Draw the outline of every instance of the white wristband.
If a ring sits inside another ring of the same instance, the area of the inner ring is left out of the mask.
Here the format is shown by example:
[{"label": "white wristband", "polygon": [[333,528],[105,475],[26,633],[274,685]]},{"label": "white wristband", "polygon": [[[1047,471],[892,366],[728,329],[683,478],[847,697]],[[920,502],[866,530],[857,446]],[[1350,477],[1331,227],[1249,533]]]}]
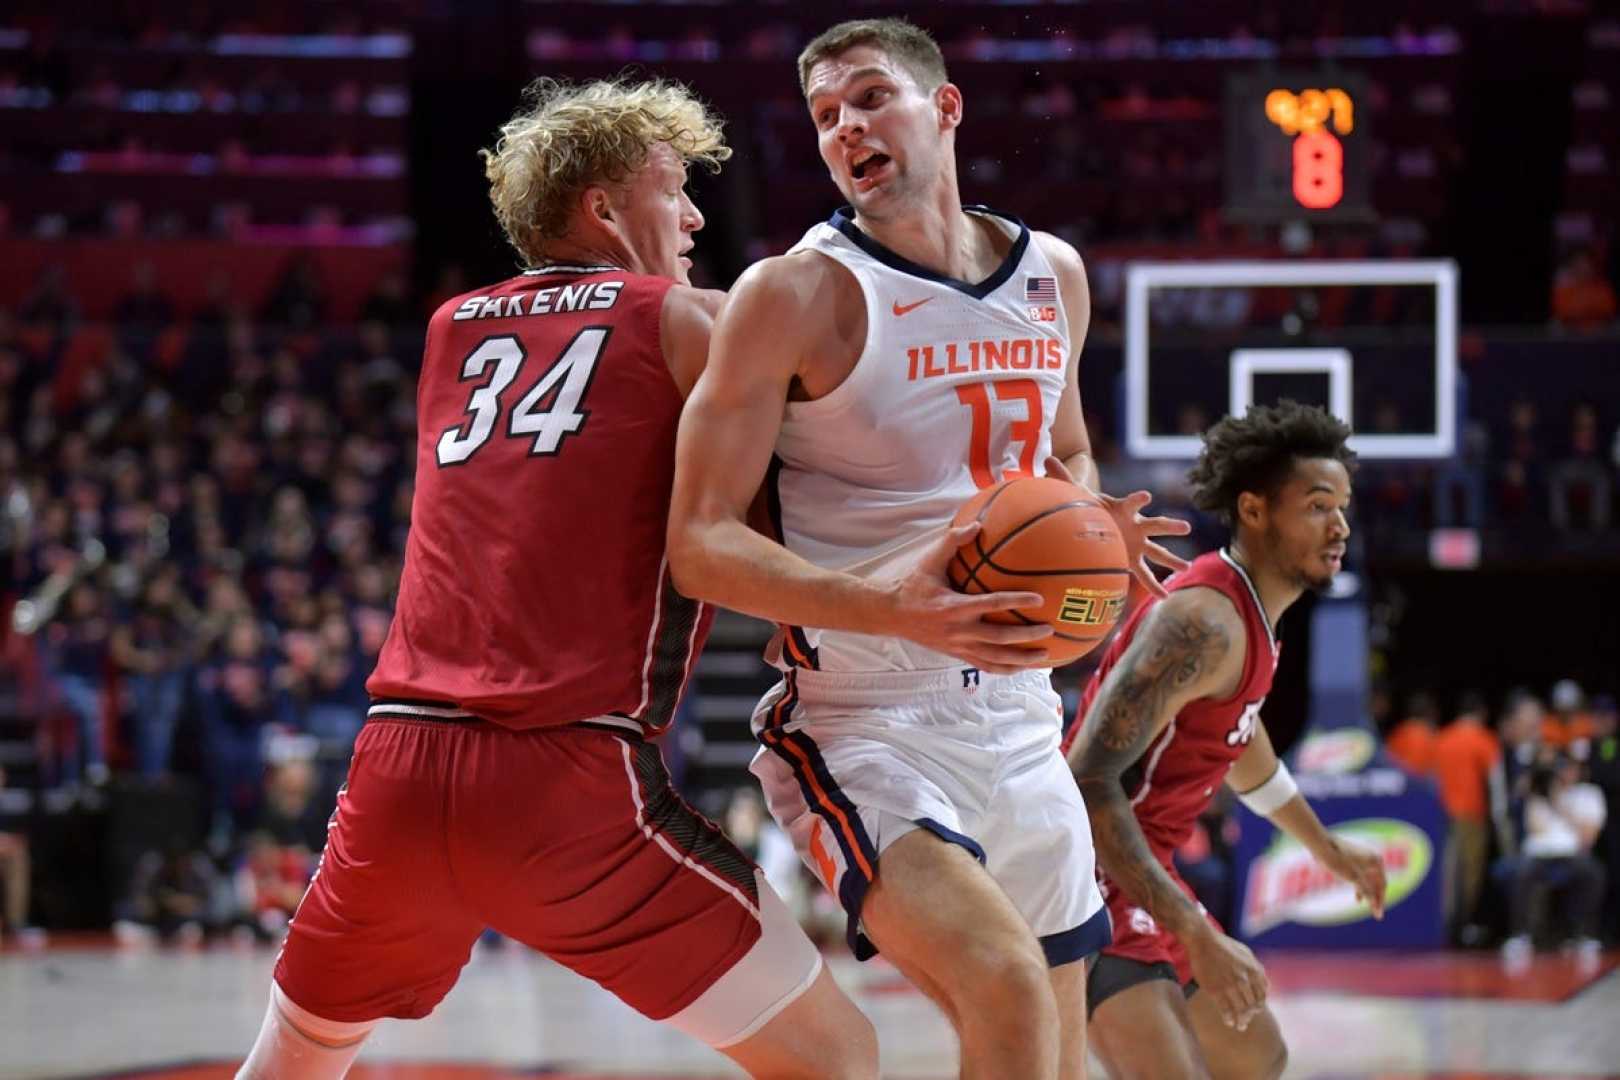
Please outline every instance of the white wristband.
[{"label": "white wristband", "polygon": [[1297,784],[1285,764],[1279,760],[1276,770],[1271,777],[1257,787],[1245,792],[1240,792],[1237,796],[1242,803],[1257,815],[1268,817],[1290,801],[1298,792]]}]

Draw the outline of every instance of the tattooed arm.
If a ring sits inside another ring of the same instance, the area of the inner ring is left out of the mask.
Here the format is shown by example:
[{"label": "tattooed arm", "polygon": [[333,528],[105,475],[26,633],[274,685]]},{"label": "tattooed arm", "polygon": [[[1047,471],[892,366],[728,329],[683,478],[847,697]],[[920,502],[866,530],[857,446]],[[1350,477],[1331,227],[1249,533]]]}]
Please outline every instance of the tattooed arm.
[{"label": "tattooed arm", "polygon": [[1104,681],[1067,756],[1086,803],[1099,866],[1124,895],[1172,933],[1186,946],[1194,978],[1220,1002],[1225,1022],[1241,1030],[1264,1002],[1266,986],[1264,972],[1247,947],[1214,931],[1195,902],[1189,899],[1153,854],[1123,788],[1122,777],[1185,705],[1200,698],[1224,698],[1235,692],[1241,678],[1247,644],[1243,623],[1234,605],[1224,595],[1205,588],[1179,590],[1157,605],[1138,627],[1133,640]]},{"label": "tattooed arm", "polygon": [[1244,626],[1233,604],[1221,594],[1210,589],[1185,589],[1160,602],[1138,627],[1131,643],[1103,683],[1067,757],[1088,809],[1099,864],[1130,899],[1179,937],[1189,928],[1203,922],[1203,917],[1153,855],[1124,790],[1121,776],[1144,755],[1151,743],[1185,704],[1198,698],[1227,696],[1241,677],[1245,645]]}]

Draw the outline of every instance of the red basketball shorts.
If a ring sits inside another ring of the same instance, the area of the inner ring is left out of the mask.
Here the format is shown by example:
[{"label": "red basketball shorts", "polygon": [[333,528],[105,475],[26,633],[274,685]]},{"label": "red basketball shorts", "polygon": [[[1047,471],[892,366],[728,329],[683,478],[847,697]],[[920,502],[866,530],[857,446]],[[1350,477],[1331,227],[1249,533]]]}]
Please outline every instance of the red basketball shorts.
[{"label": "red basketball shorts", "polygon": [[[1184,985],[1192,978],[1187,952],[1177,937],[1158,923],[1148,912],[1127,898],[1121,889],[1111,881],[1099,874],[1099,883],[1112,920],[1113,934],[1112,942],[1102,950],[1103,956],[1119,956],[1146,964],[1167,963],[1175,967],[1178,982]],[[1176,872],[1173,865],[1162,864],[1174,880],[1217,930],[1221,929],[1219,923],[1205,911],[1190,888]]]},{"label": "red basketball shorts", "polygon": [[517,731],[489,723],[374,718],[361,731],[318,871],[291,924],[275,969],[276,980],[293,1003],[322,1018],[346,1022],[426,1016],[452,987],[484,927],[492,927],[603,985],[637,1010],[719,1046],[745,1038],[809,987],[821,968],[819,956],[747,857],[673,791],[656,745],[596,728],[574,727]]}]

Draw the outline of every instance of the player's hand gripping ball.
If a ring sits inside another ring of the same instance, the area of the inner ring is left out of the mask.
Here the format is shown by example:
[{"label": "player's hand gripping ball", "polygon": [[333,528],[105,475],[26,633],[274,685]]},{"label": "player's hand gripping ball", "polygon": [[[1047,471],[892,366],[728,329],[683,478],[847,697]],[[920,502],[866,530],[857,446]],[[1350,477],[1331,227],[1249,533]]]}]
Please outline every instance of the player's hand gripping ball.
[{"label": "player's hand gripping ball", "polygon": [[1124,542],[1108,512],[1082,488],[1066,481],[1053,478],[1015,477],[980,491],[957,511],[953,526],[979,521],[982,529],[954,555],[946,569],[953,588],[969,594],[999,591],[1039,592],[1046,600],[1040,608],[996,613],[986,617],[993,622],[1051,625],[1055,634],[1034,644],[1047,650],[1052,664],[1058,667],[1086,655],[1109,634],[1124,609],[1131,581]]}]

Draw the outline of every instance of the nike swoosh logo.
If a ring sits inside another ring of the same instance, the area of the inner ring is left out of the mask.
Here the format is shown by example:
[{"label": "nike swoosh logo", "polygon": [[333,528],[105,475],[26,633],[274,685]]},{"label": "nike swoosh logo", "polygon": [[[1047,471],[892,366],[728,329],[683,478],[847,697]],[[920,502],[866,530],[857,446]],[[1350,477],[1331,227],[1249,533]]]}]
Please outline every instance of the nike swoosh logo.
[{"label": "nike swoosh logo", "polygon": [[930,301],[936,297],[929,297],[907,305],[902,305],[897,301],[892,302],[892,313],[896,316],[902,316]]}]

